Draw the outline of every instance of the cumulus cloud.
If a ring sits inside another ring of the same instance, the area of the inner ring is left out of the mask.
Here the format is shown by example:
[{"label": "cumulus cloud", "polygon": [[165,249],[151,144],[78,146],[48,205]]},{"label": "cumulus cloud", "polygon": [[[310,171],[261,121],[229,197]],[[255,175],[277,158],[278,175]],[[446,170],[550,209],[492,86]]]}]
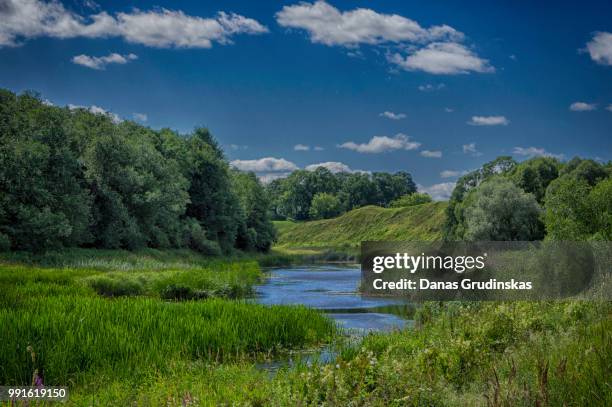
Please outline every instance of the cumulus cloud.
[{"label": "cumulus cloud", "polygon": [[446,113],[450,113],[454,112],[454,109],[449,107],[445,107],[444,110]]},{"label": "cumulus cloud", "polygon": [[445,183],[434,184],[430,186],[417,185],[418,191],[426,193],[430,195],[433,200],[437,201],[448,200],[450,197],[455,186],[455,182],[447,182]]},{"label": "cumulus cloud", "polygon": [[390,111],[387,111],[380,113],[379,116],[388,118],[389,119],[394,120],[398,120],[406,118],[406,114],[402,113],[395,113]]},{"label": "cumulus cloud", "polygon": [[285,6],[275,15],[279,25],[291,29],[304,30],[312,42],[332,46],[338,46],[355,49],[361,45],[380,46],[392,46],[402,49],[409,49],[414,52],[404,58],[399,52],[388,56],[389,61],[406,70],[418,70],[439,74],[451,74],[475,72],[490,72],[494,70],[485,59],[482,59],[462,44],[465,39],[465,35],[451,26],[443,24],[425,28],[412,19],[395,14],[383,14],[367,8],[358,8],[347,11],[342,11],[324,1],[319,1],[312,3],[303,2],[293,5]]},{"label": "cumulus cloud", "polygon": [[301,144],[296,144],[293,149],[296,151],[309,151],[310,149],[311,148],[307,145]]},{"label": "cumulus cloud", "polygon": [[480,156],[483,154],[477,150],[476,145],[475,143],[470,143],[468,144],[464,144],[462,147],[462,149],[464,154],[469,154],[473,156]]},{"label": "cumulus cloud", "polygon": [[407,71],[422,71],[433,74],[467,74],[471,72],[484,73],[494,72],[494,68],[490,65],[488,60],[481,58],[463,44],[452,42],[434,42],[404,57],[398,53],[391,54],[387,57],[390,62]]},{"label": "cumulus cloud", "polygon": [[413,150],[420,147],[421,143],[415,141],[411,141],[409,136],[399,133],[392,137],[382,136],[375,136],[371,138],[369,142],[360,144],[350,141],[343,143],[339,147],[363,153],[381,153],[396,150]]},{"label": "cumulus cloud", "polygon": [[285,6],[276,14],[276,19],[279,25],[289,28],[305,30],[313,43],[319,43],[331,46],[357,47],[360,43],[373,45],[385,43],[415,42],[420,43],[438,40],[460,40],[464,37],[462,33],[447,25],[434,26],[427,29],[422,27],[414,20],[395,14],[383,14],[367,8],[359,8],[349,11],[342,11],[323,1],[312,3],[303,2],[295,5]]},{"label": "cumulus cloud", "polygon": [[591,40],[586,45],[586,50],[589,54],[592,60],[599,64],[606,65],[612,65],[612,33],[606,32],[596,32]]},{"label": "cumulus cloud", "polygon": [[83,109],[95,114],[107,116],[115,123],[119,123],[123,121],[117,114],[110,112],[103,108],[95,105],[88,106],[90,107],[72,104],[68,104],[69,110],[73,111]]},{"label": "cumulus cloud", "polygon": [[421,156],[429,158],[441,158],[442,156],[442,152],[440,151],[436,151],[424,150],[420,152],[420,154]]},{"label": "cumulus cloud", "polygon": [[314,146],[314,151],[323,151],[324,149],[323,147],[319,146]]},{"label": "cumulus cloud", "polygon": [[339,162],[321,162],[323,163],[312,164],[305,167],[305,169],[309,171],[313,171],[320,167],[324,167],[333,173],[339,173],[343,172],[350,173],[368,173],[367,171],[359,170],[353,170],[347,165],[343,163]]},{"label": "cumulus cloud", "polygon": [[255,20],[237,14],[221,12],[211,18],[205,18],[187,15],[181,11],[162,9],[147,11],[135,9],[128,13],[120,12],[112,15],[105,11],[87,16],[83,16],[66,9],[62,4],[56,1],[46,2],[39,0],[3,0],[0,4],[0,46],[17,46],[27,39],[41,37],[49,37],[62,39],[79,37],[98,38],[119,37],[128,42],[154,47],[167,48],[211,48],[213,43],[225,44],[230,43],[233,36],[239,34],[260,34],[268,32],[267,28]]},{"label": "cumulus cloud", "polygon": [[504,116],[472,116],[471,120],[466,123],[475,126],[496,126],[501,125],[505,126],[509,124],[509,120]]},{"label": "cumulus cloud", "polygon": [[440,177],[443,178],[453,178],[458,177],[467,173],[466,171],[445,170],[441,172],[440,173]]},{"label": "cumulus cloud", "polygon": [[142,122],[147,122],[148,120],[148,115],[144,113],[138,113],[136,112],[132,115],[135,120]]},{"label": "cumulus cloud", "polygon": [[597,107],[596,104],[583,102],[575,102],[570,105],[569,110],[577,112],[587,111],[591,111],[596,110]]},{"label": "cumulus cloud", "polygon": [[418,90],[422,91],[423,92],[431,92],[443,89],[446,85],[443,83],[440,83],[436,84],[426,84],[418,86]]},{"label": "cumulus cloud", "polygon": [[561,159],[565,156],[562,154],[554,154],[547,151],[543,148],[531,147],[515,147],[513,150],[513,154],[514,154],[530,158],[539,156],[544,157],[551,157]]},{"label": "cumulus cloud", "polygon": [[265,158],[250,160],[234,160],[230,162],[232,166],[242,171],[261,173],[276,172],[289,172],[298,169],[297,165],[292,162],[282,158],[264,157]]},{"label": "cumulus cloud", "polygon": [[83,54],[73,57],[71,61],[75,64],[81,65],[92,69],[101,70],[105,69],[106,66],[110,64],[125,64],[129,62],[138,58],[135,54],[131,53],[126,55],[122,55],[117,53],[112,53],[108,55],[100,57],[90,56]]},{"label": "cumulus cloud", "polygon": [[612,112],[612,104],[608,105],[605,109],[608,111]]}]

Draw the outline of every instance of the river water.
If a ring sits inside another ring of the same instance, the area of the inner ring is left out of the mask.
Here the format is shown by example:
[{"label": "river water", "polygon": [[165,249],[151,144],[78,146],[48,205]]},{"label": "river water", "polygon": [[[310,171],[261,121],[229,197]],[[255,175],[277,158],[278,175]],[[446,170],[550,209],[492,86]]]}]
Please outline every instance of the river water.
[{"label": "river water", "polygon": [[256,287],[257,301],[263,304],[300,304],[320,310],[336,321],[340,327],[351,333],[363,334],[373,331],[387,331],[404,328],[412,323],[413,308],[404,300],[396,298],[372,297],[362,296],[358,291],[361,276],[359,266],[318,265],[281,268],[276,268],[268,270],[266,282]]}]

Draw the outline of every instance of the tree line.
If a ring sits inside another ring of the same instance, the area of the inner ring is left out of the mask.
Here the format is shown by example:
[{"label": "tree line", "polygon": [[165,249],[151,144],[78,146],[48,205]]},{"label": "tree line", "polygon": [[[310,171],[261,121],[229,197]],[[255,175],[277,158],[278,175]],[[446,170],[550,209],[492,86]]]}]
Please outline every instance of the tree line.
[{"label": "tree line", "polygon": [[574,158],[565,163],[551,157],[537,157],[518,163],[508,156],[502,156],[463,176],[457,182],[450,199],[444,233],[446,240],[519,240],[528,241],[545,239],[574,241],[591,240],[612,240],[612,161],[604,164],[588,159]]},{"label": "tree line", "polygon": [[376,205],[384,207],[395,206],[392,204],[402,197],[415,194],[417,189],[412,177],[409,173],[402,171],[393,174],[381,172],[367,173],[351,173],[345,172],[333,173],[325,167],[319,167],[312,171],[306,170],[297,170],[291,173],[288,177],[272,181],[266,188],[270,197],[272,214],[273,218],[278,219],[305,220],[331,218],[356,208],[368,205]]},{"label": "tree line", "polygon": [[241,173],[230,168],[219,145],[206,128],[197,128],[189,135],[181,135],[169,129],[154,130],[130,121],[115,123],[109,115],[92,113],[85,109],[73,109],[51,106],[34,93],[15,94],[7,90],[0,90],[0,249],[37,251],[77,246],[114,249],[118,248],[133,249],[144,247],[167,248],[191,248],[207,254],[218,254],[236,249],[267,251],[275,239],[275,230],[269,216],[269,202],[263,186],[253,174]]}]

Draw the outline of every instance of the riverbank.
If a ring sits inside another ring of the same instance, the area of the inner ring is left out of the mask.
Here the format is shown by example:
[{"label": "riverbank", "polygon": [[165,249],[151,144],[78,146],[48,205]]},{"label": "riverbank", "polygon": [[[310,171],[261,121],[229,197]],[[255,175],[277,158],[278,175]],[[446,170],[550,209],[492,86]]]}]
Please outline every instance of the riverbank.
[{"label": "riverbank", "polygon": [[[340,341],[332,324],[319,312],[299,306],[264,306],[239,300],[262,278],[261,264],[300,259],[288,253],[226,259],[203,257],[192,252],[148,250],[137,252],[79,250],[40,256],[13,254],[3,256],[0,265],[0,371],[2,384],[28,384],[36,371],[47,384],[68,384],[71,391],[69,405],[287,405],[564,405],[609,405],[612,367],[612,304],[580,301],[526,303],[426,303],[416,311],[414,328],[388,333],[373,333],[354,343]],[[336,341],[338,357],[331,363],[295,364],[274,374],[257,368],[257,362],[293,350],[309,348]],[[99,292],[91,281],[100,278],[122,281],[117,287],[141,285],[139,291]],[[233,282],[243,284],[241,290],[223,290]],[[163,292],[175,292],[176,297],[162,297]],[[189,299],[182,296],[184,292],[198,293]]]}]

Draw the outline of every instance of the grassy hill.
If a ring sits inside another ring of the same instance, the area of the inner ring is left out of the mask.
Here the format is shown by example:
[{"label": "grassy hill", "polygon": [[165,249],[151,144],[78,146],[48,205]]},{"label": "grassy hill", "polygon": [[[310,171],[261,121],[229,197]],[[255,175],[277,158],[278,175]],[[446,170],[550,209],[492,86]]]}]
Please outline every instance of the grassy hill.
[{"label": "grassy hill", "polygon": [[383,208],[375,206],[368,206],[350,211],[336,218],[323,220],[304,222],[279,221],[274,223],[278,231],[278,240],[277,245],[281,247],[321,247],[358,246],[361,241],[372,240],[435,240],[442,237],[442,228],[445,217],[446,202],[435,202],[404,208]]}]

